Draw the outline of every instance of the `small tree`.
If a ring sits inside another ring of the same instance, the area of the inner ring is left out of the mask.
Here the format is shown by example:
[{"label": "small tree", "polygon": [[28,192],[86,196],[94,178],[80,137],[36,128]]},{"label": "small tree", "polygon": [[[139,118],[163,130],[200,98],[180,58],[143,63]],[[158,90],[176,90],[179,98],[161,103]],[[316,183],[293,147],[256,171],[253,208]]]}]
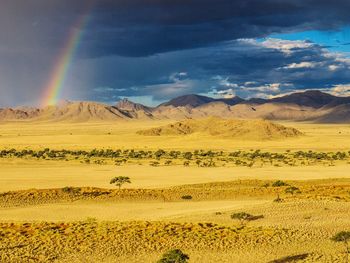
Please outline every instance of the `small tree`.
[{"label": "small tree", "polygon": [[276,199],[273,200],[273,202],[279,203],[283,202],[283,199],[279,197],[281,196],[278,194],[277,195]]},{"label": "small tree", "polygon": [[191,200],[192,198],[192,196],[190,195],[185,195],[181,197],[182,199],[187,200]]},{"label": "small tree", "polygon": [[163,254],[162,258],[156,263],[187,263],[189,258],[189,256],[185,254],[179,249],[173,249],[175,250],[171,250]]},{"label": "small tree", "polygon": [[244,226],[247,222],[263,218],[265,216],[261,215],[255,216],[245,212],[238,212],[240,213],[235,213],[230,216],[232,217],[230,218],[239,220],[241,225]]},{"label": "small tree", "polygon": [[110,184],[114,184],[119,187],[119,190],[123,184],[127,183],[131,183],[130,178],[128,177],[122,176],[118,176],[120,177],[116,177],[112,179],[111,178]]},{"label": "small tree", "polygon": [[350,236],[350,231],[342,231],[340,232],[339,232],[330,239],[334,241],[335,242],[343,242],[345,246],[346,252],[346,261],[344,262],[349,262],[349,256],[350,250],[349,246]]},{"label": "small tree", "polygon": [[285,189],[285,193],[288,193],[294,195],[294,193],[300,193],[300,189],[294,186],[291,186]]}]

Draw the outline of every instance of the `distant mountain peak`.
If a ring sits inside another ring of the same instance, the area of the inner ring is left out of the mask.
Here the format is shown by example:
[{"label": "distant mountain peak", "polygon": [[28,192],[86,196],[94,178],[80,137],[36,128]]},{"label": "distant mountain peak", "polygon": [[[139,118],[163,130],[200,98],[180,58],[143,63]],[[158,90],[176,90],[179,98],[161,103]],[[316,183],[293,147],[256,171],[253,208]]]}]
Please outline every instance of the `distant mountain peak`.
[{"label": "distant mountain peak", "polygon": [[337,97],[332,95],[328,93],[325,93],[319,90],[309,90],[302,92],[298,92],[283,96],[271,99],[266,101],[269,102],[290,103],[304,106],[316,108],[320,108],[329,104],[339,105],[340,104],[346,103],[348,100],[348,104],[350,102],[350,98],[342,97]]},{"label": "distant mountain peak", "polygon": [[219,98],[214,100],[217,101],[223,102],[227,104],[232,106],[243,102],[245,101],[244,99],[238,96],[234,96],[230,98]]},{"label": "distant mountain peak", "polygon": [[189,95],[185,95],[177,97],[171,100],[160,105],[161,106],[172,106],[177,107],[186,106],[197,107],[210,102],[215,101],[215,99],[213,98],[208,97],[200,95],[192,94],[187,94]]},{"label": "distant mountain peak", "polygon": [[121,110],[130,111],[148,111],[150,108],[142,104],[133,102],[127,98],[123,98],[116,103],[115,107],[116,107]]},{"label": "distant mountain peak", "polygon": [[193,94],[187,94],[189,95],[185,95],[177,97],[167,102],[160,105],[161,106],[170,106],[179,107],[184,106],[197,107],[208,103],[215,102],[223,102],[229,105],[234,105],[240,103],[244,101],[245,100],[237,96],[235,96],[231,98],[214,98],[201,95]]}]

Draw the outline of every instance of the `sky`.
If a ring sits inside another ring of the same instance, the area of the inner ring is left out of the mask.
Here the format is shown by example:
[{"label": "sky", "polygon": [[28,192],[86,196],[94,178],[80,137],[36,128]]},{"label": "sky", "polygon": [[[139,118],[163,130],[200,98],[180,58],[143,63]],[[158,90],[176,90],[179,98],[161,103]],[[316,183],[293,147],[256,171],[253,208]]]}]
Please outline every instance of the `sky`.
[{"label": "sky", "polygon": [[[350,0],[147,0],[0,0],[0,107],[27,105],[43,105],[47,100],[46,95],[51,88],[57,88],[54,100],[92,100],[112,104],[124,97],[149,105],[155,105],[180,95],[193,93],[217,97],[239,96],[244,98],[259,97],[267,98],[309,89],[317,89],[340,96],[350,95],[350,29]],[[76,41],[69,54],[64,53],[73,33]],[[67,54],[63,71],[59,74],[57,68],[63,60]],[[60,83],[55,83],[55,74]],[[78,23],[84,18],[86,23]]]}]

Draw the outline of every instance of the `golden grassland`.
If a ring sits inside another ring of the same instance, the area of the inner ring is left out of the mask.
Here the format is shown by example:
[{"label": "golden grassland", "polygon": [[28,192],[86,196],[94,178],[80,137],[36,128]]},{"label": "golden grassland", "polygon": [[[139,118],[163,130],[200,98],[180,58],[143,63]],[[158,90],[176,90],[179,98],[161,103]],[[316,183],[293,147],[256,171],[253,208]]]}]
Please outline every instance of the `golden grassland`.
[{"label": "golden grassland", "polygon": [[26,148],[37,149],[47,148],[56,149],[76,149],[80,150],[98,148],[153,149],[205,149],[216,150],[257,149],[273,151],[283,151],[287,149],[294,150],[303,150],[334,151],[349,150],[347,145],[350,145],[350,126],[346,124],[332,125],[325,124],[291,123],[287,122],[282,125],[296,128],[306,135],[298,138],[292,138],[272,141],[266,140],[261,141],[218,138],[213,139],[211,135],[195,134],[184,136],[167,136],[163,137],[151,136],[143,136],[136,133],[138,130],[156,127],[175,122],[172,120],[165,121],[123,121],[112,123],[61,123],[39,122],[35,123],[27,122],[9,122],[0,124],[0,148],[13,148],[22,149]]},{"label": "golden grassland", "polygon": [[289,180],[306,180],[334,178],[350,178],[350,166],[347,164],[341,164],[334,166],[277,167],[270,166],[262,167],[217,167],[213,168],[190,166],[192,167],[176,166],[164,166],[154,167],[146,165],[131,165],[125,166],[84,164],[60,161],[31,160],[11,159],[0,159],[1,172],[0,181],[0,191],[19,190],[23,190],[31,188],[43,189],[50,188],[62,188],[66,186],[110,188],[109,182],[111,178],[121,175],[131,177],[132,183],[127,188],[160,188],[169,187],[186,184],[197,184],[211,182],[220,182],[231,181],[239,179],[244,180],[249,179],[270,180],[274,179]]},{"label": "golden grassland", "polygon": [[[291,238],[299,239],[303,237],[290,231],[276,228],[243,228],[232,226],[226,226],[209,223],[177,223],[155,222],[98,222],[91,220],[78,222],[64,223],[28,223],[24,224],[14,223],[0,223],[1,234],[5,241],[1,245],[0,249],[8,252],[0,254],[0,260],[7,261],[45,262],[59,260],[63,262],[76,262],[79,258],[87,260],[82,262],[86,262],[92,258],[99,258],[100,262],[123,262],[146,262],[157,259],[151,255],[173,247],[177,247],[188,251],[212,251],[219,252],[226,256],[226,260],[233,260],[238,263],[242,257],[247,256],[252,252],[263,257],[262,260],[273,260],[276,255],[272,254],[275,245]],[[194,252],[194,259],[205,261],[209,259],[198,253]],[[326,257],[330,258],[336,258],[340,256],[335,253]],[[225,260],[211,256],[212,260],[218,259],[223,263]],[[323,256],[315,254],[310,257],[320,258]],[[126,261],[119,260],[122,257],[127,257]],[[232,259],[233,251],[237,253]],[[240,252],[242,246],[246,248]],[[290,242],[285,242],[285,247]]]},{"label": "golden grassland", "polygon": [[[301,166],[273,165],[245,167],[239,166],[198,167],[192,164],[187,168],[180,164],[168,166],[162,164],[158,167],[150,166],[147,159],[120,166],[109,163],[103,165],[82,163],[78,160],[46,160],[30,158],[0,158],[0,262],[156,262],[161,254],[170,249],[179,248],[191,257],[189,262],[296,262],[296,258],[301,262],[345,262],[344,245],[329,240],[338,231],[350,231],[350,164],[346,161],[336,161],[330,166],[323,163]],[[110,148],[115,149],[172,150],[191,151],[202,149],[217,151],[254,150],[277,152],[307,150],[337,152],[350,150],[350,125],[327,125],[300,123],[282,123],[301,130],[306,136],[291,139],[255,141],[251,140],[232,140],[194,134],[186,136],[149,137],[137,135],[135,131],[168,124],[170,121],[102,123],[0,123],[0,149],[64,149],[85,150]],[[131,184],[123,185],[121,191],[108,184],[111,178],[120,175],[131,177]],[[244,224],[231,218],[231,213],[244,212],[256,215],[259,219]],[[274,186],[275,180],[283,180],[288,186]],[[294,193],[287,193],[286,189],[291,186],[299,189]],[[274,202],[278,197],[283,200]]]}]

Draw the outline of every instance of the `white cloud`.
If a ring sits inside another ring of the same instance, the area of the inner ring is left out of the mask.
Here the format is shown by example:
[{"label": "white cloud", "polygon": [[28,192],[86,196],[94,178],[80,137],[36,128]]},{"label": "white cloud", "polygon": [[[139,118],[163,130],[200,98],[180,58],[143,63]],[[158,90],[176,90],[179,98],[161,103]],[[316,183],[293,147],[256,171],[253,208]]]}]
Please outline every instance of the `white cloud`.
[{"label": "white cloud", "polygon": [[266,48],[275,49],[277,49],[288,55],[292,53],[294,48],[295,49],[304,49],[309,48],[315,46],[315,44],[311,42],[307,41],[299,40],[285,40],[279,39],[269,38],[262,42],[261,41],[261,45]]},{"label": "white cloud", "polygon": [[235,97],[235,91],[231,88],[229,89],[217,91],[214,92],[214,94],[220,97],[225,98],[231,98]]},{"label": "white cloud", "polygon": [[330,94],[337,96],[350,96],[350,84],[346,84],[344,85],[337,85],[327,90]]},{"label": "white cloud", "polygon": [[114,88],[106,86],[103,86],[99,87],[92,89],[96,92],[120,92],[128,90],[125,88]]},{"label": "white cloud", "polygon": [[293,69],[310,68],[314,68],[318,66],[319,64],[320,63],[312,62],[301,62],[299,63],[292,63],[284,67],[286,69]]},{"label": "white cloud", "polygon": [[174,72],[176,73],[172,73],[169,77],[169,80],[175,82],[177,82],[182,80],[186,78],[187,78],[188,74],[187,72]]},{"label": "white cloud", "polygon": [[340,67],[336,65],[329,65],[328,67],[331,71],[335,71],[339,69]]}]

